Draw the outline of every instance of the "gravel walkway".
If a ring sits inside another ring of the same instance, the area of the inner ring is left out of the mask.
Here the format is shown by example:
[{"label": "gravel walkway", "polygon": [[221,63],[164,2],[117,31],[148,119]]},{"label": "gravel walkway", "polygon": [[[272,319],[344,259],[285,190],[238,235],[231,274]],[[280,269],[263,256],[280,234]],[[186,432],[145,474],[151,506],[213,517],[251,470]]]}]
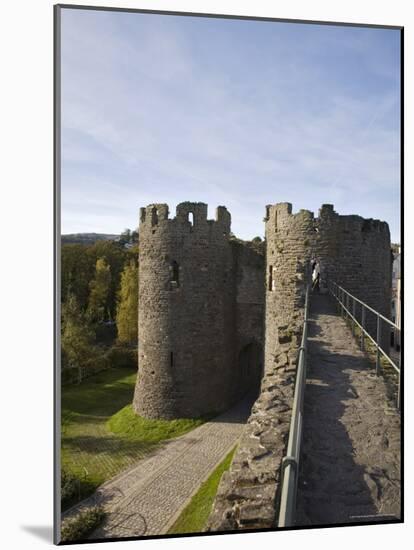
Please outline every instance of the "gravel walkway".
[{"label": "gravel walkway", "polygon": [[238,441],[252,404],[251,399],[246,399],[225,413],[180,437],[166,442],[151,455],[141,460],[133,467],[100,486],[96,493],[68,512],[64,517],[76,513],[84,507],[99,503],[103,505],[108,515],[104,524],[91,535],[90,539],[156,535],[165,534],[175,521],[192,496],[202,483],[222,460]]},{"label": "gravel walkway", "polygon": [[310,328],[308,375],[305,396],[304,430],[298,497],[297,525],[321,525],[385,520],[400,518],[400,417],[393,404],[386,400],[386,389],[383,377],[375,377],[375,369],[358,347],[343,319],[336,312],[333,303],[327,296],[312,295]]}]

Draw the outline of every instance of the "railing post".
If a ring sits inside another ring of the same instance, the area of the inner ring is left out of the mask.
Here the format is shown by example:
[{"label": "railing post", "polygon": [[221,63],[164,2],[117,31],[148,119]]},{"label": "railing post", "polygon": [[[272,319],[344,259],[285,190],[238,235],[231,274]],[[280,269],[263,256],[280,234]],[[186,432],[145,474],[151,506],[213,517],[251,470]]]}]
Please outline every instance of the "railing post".
[{"label": "railing post", "polygon": [[400,361],[400,366],[398,374],[398,385],[397,402],[397,407],[400,411],[400,400],[401,382],[401,363]]},{"label": "railing post", "polygon": [[360,347],[361,345],[361,350],[364,351],[364,339],[365,321],[365,308],[362,304],[361,306],[362,310],[361,326],[362,326],[361,336],[361,340]]},{"label": "railing post", "polygon": [[381,317],[377,316],[377,337],[376,341],[377,345],[376,367],[376,373],[377,377],[379,375],[380,365],[380,353],[379,346],[380,348],[381,328],[380,318]]},{"label": "railing post", "polygon": [[352,304],[353,302],[352,311],[352,317],[353,315],[352,324],[352,334],[354,337],[355,333],[355,321],[356,305],[355,300],[356,299],[352,298]]}]

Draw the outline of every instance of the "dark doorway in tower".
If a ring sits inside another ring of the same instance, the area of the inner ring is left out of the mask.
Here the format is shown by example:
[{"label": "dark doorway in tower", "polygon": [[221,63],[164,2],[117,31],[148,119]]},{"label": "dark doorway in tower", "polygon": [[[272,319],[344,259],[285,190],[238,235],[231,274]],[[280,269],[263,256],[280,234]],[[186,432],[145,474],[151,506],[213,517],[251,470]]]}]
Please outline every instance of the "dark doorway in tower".
[{"label": "dark doorway in tower", "polygon": [[243,394],[250,392],[258,394],[260,388],[260,384],[263,372],[263,359],[262,346],[256,342],[253,341],[242,348],[239,354],[239,373],[240,393]]}]

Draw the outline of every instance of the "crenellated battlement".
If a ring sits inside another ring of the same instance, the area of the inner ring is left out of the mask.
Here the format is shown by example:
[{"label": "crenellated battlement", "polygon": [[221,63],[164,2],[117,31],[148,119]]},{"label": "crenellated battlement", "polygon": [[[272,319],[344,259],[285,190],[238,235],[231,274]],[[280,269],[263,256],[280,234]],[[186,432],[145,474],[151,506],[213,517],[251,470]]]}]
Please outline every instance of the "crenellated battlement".
[{"label": "crenellated battlement", "polygon": [[151,204],[146,207],[140,208],[140,225],[143,224],[149,225],[151,226],[158,225],[158,223],[169,219],[169,212],[168,205],[163,203],[157,204]]},{"label": "crenellated battlement", "polygon": [[292,204],[285,202],[266,206],[266,215],[264,219],[266,227],[266,233],[272,234],[273,231],[278,231],[284,228],[287,228],[291,225],[313,222],[314,218],[313,212],[303,209],[296,213],[292,213]]},{"label": "crenellated battlement", "polygon": [[311,219],[315,221],[315,227],[319,228],[328,224],[331,232],[335,230],[335,224],[338,229],[345,229],[349,231],[383,233],[389,236],[389,228],[386,222],[376,219],[366,219],[358,215],[340,215],[334,209],[334,205],[330,204],[323,204],[319,210],[317,219],[314,217],[314,213],[309,210],[302,209],[296,213],[292,213],[292,204],[285,202],[266,206],[266,212],[264,220],[267,228],[271,231],[280,229],[290,223],[294,223],[298,221]]},{"label": "crenellated battlement", "polygon": [[216,215],[214,220],[207,219],[207,204],[199,202],[184,202],[177,205],[175,217],[169,219],[169,210],[168,205],[163,203],[151,204],[140,209],[140,229],[151,228],[161,225],[165,222],[188,229],[188,230],[195,231],[199,228],[207,229],[205,228],[218,226],[223,235],[227,237],[230,232],[231,222],[231,216],[225,206],[218,206],[216,210]]}]

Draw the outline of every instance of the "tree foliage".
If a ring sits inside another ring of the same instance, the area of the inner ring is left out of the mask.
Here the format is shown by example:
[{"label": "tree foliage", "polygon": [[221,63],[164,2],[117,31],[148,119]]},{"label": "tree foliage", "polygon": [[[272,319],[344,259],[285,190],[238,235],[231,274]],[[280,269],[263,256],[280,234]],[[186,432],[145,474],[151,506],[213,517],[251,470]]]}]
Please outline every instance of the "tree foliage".
[{"label": "tree foliage", "polygon": [[62,363],[62,368],[83,368],[87,367],[94,357],[94,333],[83,312],[82,312],[74,295],[70,294],[62,308],[62,335],[61,339]]},{"label": "tree foliage", "polygon": [[90,292],[87,311],[89,319],[93,322],[102,322],[111,317],[110,312],[110,298],[111,272],[110,267],[104,258],[99,258],[96,262],[95,276],[90,283]]},{"label": "tree foliage", "polygon": [[136,262],[131,261],[126,265],[122,274],[116,318],[119,342],[133,344],[137,342],[138,326],[138,268]]},{"label": "tree foliage", "polygon": [[[62,344],[61,348],[62,360],[62,378],[67,383],[80,382],[82,378],[109,366],[136,364],[136,351],[131,349],[129,345],[137,343],[138,293],[138,254],[137,231],[126,230],[126,236],[129,240],[129,246],[125,247],[122,243],[115,241],[98,241],[93,244],[62,244],[61,253]],[[115,325],[102,322],[115,319],[120,325],[118,329]],[[117,332],[120,340],[115,344]]]},{"label": "tree foliage", "polygon": [[63,304],[71,294],[76,297],[79,306],[83,311],[87,307],[89,295],[89,284],[93,276],[96,259],[95,262],[89,251],[90,247],[80,244],[68,244],[61,247],[61,278],[62,300]]},{"label": "tree foliage", "polygon": [[117,295],[120,283],[121,274],[128,256],[127,250],[118,244],[112,241],[100,241],[89,247],[88,253],[94,263],[94,267],[98,259],[104,259],[106,263],[110,266],[111,279],[109,287],[108,302],[109,318],[113,319],[116,313],[117,299]]}]

